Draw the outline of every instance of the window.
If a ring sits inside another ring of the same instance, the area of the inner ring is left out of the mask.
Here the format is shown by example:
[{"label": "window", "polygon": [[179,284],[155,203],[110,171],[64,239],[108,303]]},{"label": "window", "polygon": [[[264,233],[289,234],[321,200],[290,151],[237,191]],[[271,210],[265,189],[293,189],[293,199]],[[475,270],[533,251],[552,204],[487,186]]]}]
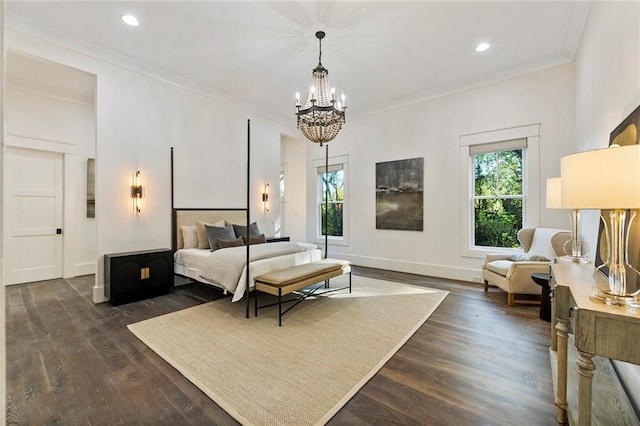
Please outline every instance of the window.
[{"label": "window", "polygon": [[325,236],[325,226],[329,237],[344,238],[344,207],[345,185],[345,176],[344,169],[342,164],[329,165],[328,172],[325,172],[325,167],[318,167],[318,218],[318,236]]},{"label": "window", "polygon": [[473,214],[474,246],[491,247],[516,248],[520,246],[517,236],[518,230],[522,228],[524,207],[525,200],[523,190],[523,148],[512,149],[508,146],[502,146],[503,150],[482,152],[486,149],[496,149],[490,145],[478,146],[470,150],[473,167]]},{"label": "window", "polygon": [[516,236],[519,228],[539,226],[541,206],[540,201],[540,123],[460,135],[459,142],[461,185],[461,212],[460,216],[461,246],[461,254],[466,257],[485,258],[486,254],[492,252],[512,253],[518,245]]},{"label": "window", "polygon": [[287,233],[286,225],[287,226],[285,219],[287,214],[286,207],[285,191],[286,169],[286,163],[280,172],[279,180],[279,184],[280,208],[279,214],[274,223],[275,226],[274,231],[274,236],[280,236]]},{"label": "window", "polygon": [[283,202],[285,201],[285,172],[286,171],[282,170],[280,171],[279,186],[280,199],[282,203]]}]

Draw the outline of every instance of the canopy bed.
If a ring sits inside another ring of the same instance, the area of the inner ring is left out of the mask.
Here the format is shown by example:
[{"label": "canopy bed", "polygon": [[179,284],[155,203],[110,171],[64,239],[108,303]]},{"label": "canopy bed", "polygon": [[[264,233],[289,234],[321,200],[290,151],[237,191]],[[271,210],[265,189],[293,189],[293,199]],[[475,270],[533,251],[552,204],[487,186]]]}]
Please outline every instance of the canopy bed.
[{"label": "canopy bed", "polygon": [[[266,244],[266,238],[260,231],[256,222],[250,223],[250,120],[247,120],[247,163],[246,208],[176,208],[174,204],[174,151],[171,147],[171,193],[172,215],[172,249],[174,253],[174,273],[199,282],[217,287],[227,293],[232,293],[232,302],[236,302],[245,297],[246,303],[246,316],[249,317],[249,293],[254,287],[255,278],[276,271],[287,270],[322,260],[322,252],[312,243],[279,241]],[[350,266],[348,262],[340,262],[340,274],[350,273]],[[325,235],[325,248],[324,257],[327,258],[327,241]],[[326,288],[328,288],[328,278],[324,279]],[[257,314],[258,305],[256,300],[255,309]],[[324,291],[335,291],[341,289],[332,289]],[[280,301],[287,302],[300,299]]]},{"label": "canopy bed", "polygon": [[[257,238],[256,242],[265,242],[256,225],[250,223],[250,177],[251,165],[250,120],[247,120],[247,148],[246,207],[237,209],[175,209],[174,204],[174,172],[173,149],[171,147],[171,189],[173,249],[175,253],[175,273],[220,287],[234,294],[232,301],[238,301],[246,294],[246,316],[249,317],[249,293],[255,278],[277,270],[289,269],[283,282],[279,277],[268,277],[261,283],[268,287],[285,283],[291,289],[301,285],[309,279],[308,272],[298,267],[303,264],[320,261],[320,252],[313,244],[281,242],[257,245],[252,242],[252,237]],[[309,141],[325,146],[325,171],[328,172],[328,142],[334,139],[344,124],[346,107],[344,93],[341,102],[336,103],[335,90],[330,83],[327,70],[321,64],[323,31],[318,31],[315,35],[319,42],[318,65],[312,70],[312,84],[307,101],[303,106],[296,94],[296,106],[297,126]],[[325,244],[323,257],[327,260],[328,238],[326,213],[322,218]],[[340,273],[350,273],[350,262],[337,262]],[[328,209],[328,188],[325,183],[324,209]],[[320,268],[319,276],[334,273]],[[326,278],[324,291],[334,291],[339,289],[328,290],[329,282]],[[256,314],[259,307],[256,300],[255,308]],[[290,283],[293,276],[295,283]],[[211,253],[201,251],[208,249]]]}]

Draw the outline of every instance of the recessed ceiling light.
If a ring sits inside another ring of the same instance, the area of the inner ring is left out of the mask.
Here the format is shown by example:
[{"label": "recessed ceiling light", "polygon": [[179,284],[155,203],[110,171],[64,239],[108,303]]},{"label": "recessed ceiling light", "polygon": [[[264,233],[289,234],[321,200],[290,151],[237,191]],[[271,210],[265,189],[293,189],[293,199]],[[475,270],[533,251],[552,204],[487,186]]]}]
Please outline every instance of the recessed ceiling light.
[{"label": "recessed ceiling light", "polygon": [[483,42],[476,46],[475,50],[478,52],[482,52],[485,51],[490,48],[490,44],[485,42]]},{"label": "recessed ceiling light", "polygon": [[135,16],[128,14],[124,14],[126,15],[122,15],[121,19],[127,24],[131,26],[138,26],[139,24],[139,22]]}]

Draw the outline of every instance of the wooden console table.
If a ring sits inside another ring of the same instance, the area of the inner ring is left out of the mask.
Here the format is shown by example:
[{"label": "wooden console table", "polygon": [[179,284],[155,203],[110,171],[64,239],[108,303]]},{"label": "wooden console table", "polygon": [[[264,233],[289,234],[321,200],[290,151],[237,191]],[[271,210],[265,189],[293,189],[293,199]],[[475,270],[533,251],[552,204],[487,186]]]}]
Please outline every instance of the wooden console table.
[{"label": "wooden console table", "polygon": [[557,350],[557,393],[556,397],[557,417],[559,423],[567,423],[567,373],[568,335],[571,331],[574,335],[577,352],[578,384],[578,425],[592,425],[592,379],[596,367],[592,357],[596,355],[640,365],[640,309],[633,309],[611,306],[591,300],[589,296],[594,290],[592,274],[594,266],[561,261],[551,265],[550,287],[554,292],[552,312],[555,331],[552,335],[552,350]]}]

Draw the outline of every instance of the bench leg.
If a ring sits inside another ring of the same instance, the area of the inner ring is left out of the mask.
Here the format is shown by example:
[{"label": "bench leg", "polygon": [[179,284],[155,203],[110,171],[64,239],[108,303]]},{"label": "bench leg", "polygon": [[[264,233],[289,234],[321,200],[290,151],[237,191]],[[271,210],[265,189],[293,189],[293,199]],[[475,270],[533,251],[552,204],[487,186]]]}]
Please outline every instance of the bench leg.
[{"label": "bench leg", "polygon": [[350,270],[349,275],[349,293],[353,292],[352,291],[352,275]]},{"label": "bench leg", "polygon": [[279,287],[278,292],[278,314],[279,326],[283,325],[282,324],[282,291]]},{"label": "bench leg", "polygon": [[324,287],[325,289],[329,288],[329,280],[325,280],[325,284]]},{"label": "bench leg", "polygon": [[255,284],[254,285],[254,305],[255,317],[259,316],[258,315],[258,291]]}]

